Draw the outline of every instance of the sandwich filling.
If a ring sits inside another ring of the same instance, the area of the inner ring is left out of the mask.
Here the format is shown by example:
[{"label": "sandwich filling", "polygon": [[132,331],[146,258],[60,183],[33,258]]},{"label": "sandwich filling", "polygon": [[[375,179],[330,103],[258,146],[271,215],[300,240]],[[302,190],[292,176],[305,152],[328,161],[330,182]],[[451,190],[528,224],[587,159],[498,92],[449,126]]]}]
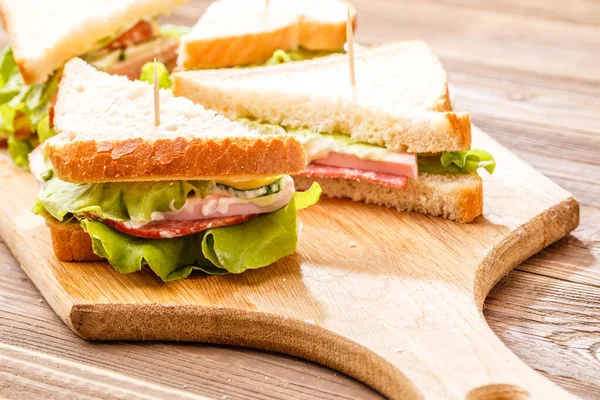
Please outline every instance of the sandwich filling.
[{"label": "sandwich filling", "polygon": [[495,166],[495,161],[492,155],[485,150],[477,149],[461,152],[446,152],[439,154],[433,154],[422,155],[403,152],[395,152],[384,147],[362,142],[358,142],[345,135],[320,133],[307,129],[286,128],[279,125],[269,124],[242,118],[240,122],[264,134],[291,134],[303,144],[309,163],[306,170],[296,175],[312,178],[339,178],[380,184],[384,186],[396,188],[405,188],[409,179],[417,179],[420,172],[435,174],[458,174],[473,173],[480,168],[486,169],[489,173],[493,173]]},{"label": "sandwich filling", "polygon": [[[46,83],[29,85],[25,84],[15,61],[11,47],[7,46],[0,55],[0,139],[5,139],[8,143],[9,152],[14,164],[24,169],[28,168],[28,155],[37,145],[55,134],[52,121],[52,109],[62,71],[57,71]],[[131,78],[138,78],[142,65],[154,57],[169,63],[175,61],[179,39],[187,29],[171,25],[159,26],[155,20],[147,21],[143,20],[131,27],[99,41],[91,52],[82,57],[99,69],[115,74],[125,75]]]},{"label": "sandwich filling", "polygon": [[94,252],[109,261],[119,272],[126,273],[136,271],[147,265],[164,281],[186,278],[195,268],[211,274],[240,273],[248,269],[264,267],[294,252],[298,238],[296,211],[316,203],[322,190],[316,184],[306,192],[295,192],[293,179],[287,175],[239,181],[200,181],[112,182],[76,184],[65,182],[57,178],[40,150],[36,149],[30,156],[32,171],[42,186],[34,212],[64,223],[77,223],[90,235]]},{"label": "sandwich filling", "polygon": [[280,49],[275,51],[271,57],[263,62],[252,64],[246,67],[268,66],[292,62],[309,60],[327,56],[338,53],[345,53],[344,49],[328,51],[323,50],[319,51],[315,50],[309,50],[301,47],[297,49],[290,49],[286,51]]}]

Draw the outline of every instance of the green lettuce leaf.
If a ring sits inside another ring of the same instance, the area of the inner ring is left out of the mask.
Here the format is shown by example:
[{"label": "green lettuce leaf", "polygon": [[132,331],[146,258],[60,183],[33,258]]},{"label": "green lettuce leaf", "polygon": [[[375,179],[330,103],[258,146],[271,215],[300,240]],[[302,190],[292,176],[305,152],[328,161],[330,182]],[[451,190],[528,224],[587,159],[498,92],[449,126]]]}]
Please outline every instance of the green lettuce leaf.
[{"label": "green lettuce leaf", "polygon": [[264,66],[275,65],[283,63],[308,60],[322,57],[337,53],[342,53],[345,51],[342,49],[335,51],[317,51],[309,50],[302,48],[298,48],[300,49],[286,51],[282,50],[276,50],[270,58],[264,62],[251,65],[252,66]]},{"label": "green lettuce leaf", "polygon": [[146,239],[133,237],[117,231],[99,222],[86,219],[81,220],[82,228],[91,235],[94,252],[107,260],[118,272],[127,273],[138,271],[147,266],[165,282],[187,278],[193,270],[199,270],[214,275],[243,272],[249,269],[256,269],[269,265],[294,252],[298,241],[296,210],[315,203],[319,198],[321,191],[319,186],[315,184],[306,193],[296,193],[289,204],[278,211],[264,215],[242,224],[212,229],[203,233],[170,239]]},{"label": "green lettuce leaf", "polygon": [[302,192],[297,192],[294,194],[295,206],[297,210],[305,209],[315,204],[319,201],[322,191],[321,187],[315,182],[311,186],[308,191]]},{"label": "green lettuce leaf", "polygon": [[160,28],[161,36],[173,38],[179,40],[184,35],[190,32],[192,28],[185,26],[170,24],[163,24]]},{"label": "green lettuce leaf", "polygon": [[294,252],[297,244],[297,239],[296,211],[315,204],[319,199],[322,191],[318,183],[314,183],[307,192],[296,192],[291,202],[285,207],[275,212],[267,214],[240,225],[218,228],[207,231],[202,242],[202,249],[205,256],[214,265],[231,273],[240,273],[248,269],[255,269],[269,265]]},{"label": "green lettuce leaf", "polygon": [[38,137],[40,143],[43,142],[56,135],[56,131],[54,129],[50,124],[50,120],[49,115],[47,115],[41,119],[36,128]]},{"label": "green lettuce leaf", "polygon": [[146,239],[130,236],[113,229],[99,222],[86,219],[81,219],[81,227],[92,237],[92,246],[94,253],[108,260],[111,265],[119,272],[125,274],[141,270],[143,266],[147,266],[165,282],[186,278],[195,269],[200,269],[205,265],[210,267],[210,263],[204,257],[202,251],[202,234],[191,235],[172,239]]},{"label": "green lettuce leaf", "polygon": [[[172,85],[172,82],[167,68],[163,63],[157,62],[157,75],[159,87],[163,89],[170,89]],[[139,80],[146,82],[152,85],[154,84],[154,62],[147,62],[142,68]]]},{"label": "green lettuce leaf", "polygon": [[40,194],[39,199],[44,205],[47,211],[55,218],[60,221],[71,214],[80,213],[92,213],[103,219],[110,219],[120,221],[131,221],[136,224],[151,221],[151,213],[156,212],[165,212],[173,209],[180,209],[190,195],[202,197],[210,190],[211,183],[207,181],[165,181],[147,182],[75,184],[62,181],[53,175],[45,184]]},{"label": "green lettuce leaf", "polygon": [[472,150],[461,152],[445,152],[440,156],[427,157],[423,156],[418,156],[418,164],[419,172],[424,172],[436,174],[449,173],[472,173],[480,168],[484,168],[491,174],[494,172],[496,163],[492,155],[486,151],[481,149],[470,149]]},{"label": "green lettuce leaf", "polygon": [[164,212],[178,210],[182,207],[190,196],[202,198],[219,190],[225,190],[234,196],[265,205],[275,201],[274,195],[283,189],[286,180],[280,180],[262,188],[250,190],[238,190],[210,181],[173,181],[121,182],[74,184],[62,181],[53,174],[50,165],[46,166],[50,173],[44,174],[47,178],[38,199],[43,203],[47,211],[56,219],[60,221],[72,214],[81,213],[91,213],[103,219],[109,219],[119,221],[129,221],[135,224],[148,222],[152,220],[151,216],[153,212]]},{"label": "green lettuce leaf", "polygon": [[39,142],[35,137],[28,139],[19,139],[15,138],[17,131],[33,135],[42,129],[41,139],[45,140],[56,133],[50,126],[49,119],[50,103],[57,89],[60,77],[60,71],[43,84],[26,85],[15,62],[11,47],[7,46],[0,54],[0,135],[14,139],[9,141],[9,151],[16,165],[27,168],[28,162],[25,152],[29,146],[30,150]]},{"label": "green lettuce leaf", "polygon": [[35,147],[36,143],[32,140],[25,139],[25,140],[20,139],[13,137],[8,137],[8,148],[11,158],[15,165],[22,168],[27,170],[29,164],[28,159],[28,155]]}]

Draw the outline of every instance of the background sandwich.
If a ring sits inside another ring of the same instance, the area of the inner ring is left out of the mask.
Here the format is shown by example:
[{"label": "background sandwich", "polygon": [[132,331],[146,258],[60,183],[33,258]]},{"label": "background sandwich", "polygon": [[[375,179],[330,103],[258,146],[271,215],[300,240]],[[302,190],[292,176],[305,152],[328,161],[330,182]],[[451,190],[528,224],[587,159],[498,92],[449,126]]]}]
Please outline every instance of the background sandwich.
[{"label": "background sandwich", "polygon": [[247,123],[268,133],[291,133],[303,142],[310,164],[307,169],[294,177],[298,187],[305,187],[314,181],[319,182],[327,196],[340,197],[448,218],[461,222],[469,222],[482,213],[483,196],[481,179],[475,171],[483,166],[491,173],[495,165],[492,155],[482,150],[471,150],[471,127],[469,114],[452,112],[445,70],[424,42],[412,41],[387,45],[356,53],[357,87],[350,86],[348,55],[333,55],[319,59],[264,68],[177,72],[173,76],[173,90],[176,95],[183,96],[234,119],[246,119]]},{"label": "background sandwich", "polygon": [[290,135],[263,136],[185,99],[173,97],[170,91],[160,91],[161,124],[154,126],[153,88],[146,83],[100,72],[80,59],[72,59],[65,67],[57,100],[55,121],[58,134],[31,153],[31,168],[43,187],[34,211],[47,217],[57,258],[63,261],[83,261],[105,258],[120,272],[129,273],[147,266],[164,281],[186,278],[195,268],[211,274],[236,273],[268,265],[294,252],[298,241],[296,210],[314,204],[321,193],[317,185],[304,193],[295,193],[293,180],[287,175],[304,169],[306,160],[302,145]]},{"label": "background sandwich", "polygon": [[53,135],[51,103],[54,98],[64,63],[75,56],[83,57],[99,69],[137,79],[142,65],[155,57],[166,63],[174,63],[180,37],[184,31],[177,27],[171,26],[160,27],[156,19],[157,15],[169,12],[187,0],[106,0],[101,2],[90,0],[0,0],[0,13],[11,43],[0,55],[0,135],[8,139],[10,153],[16,165],[27,167],[27,155],[37,143]]},{"label": "background sandwich", "polygon": [[[349,3],[343,0],[217,0],[210,4],[190,33],[182,37],[178,66],[182,70],[216,68],[270,64],[308,59],[343,51],[346,37],[347,8]],[[356,10],[350,5],[353,25],[356,19]]]}]

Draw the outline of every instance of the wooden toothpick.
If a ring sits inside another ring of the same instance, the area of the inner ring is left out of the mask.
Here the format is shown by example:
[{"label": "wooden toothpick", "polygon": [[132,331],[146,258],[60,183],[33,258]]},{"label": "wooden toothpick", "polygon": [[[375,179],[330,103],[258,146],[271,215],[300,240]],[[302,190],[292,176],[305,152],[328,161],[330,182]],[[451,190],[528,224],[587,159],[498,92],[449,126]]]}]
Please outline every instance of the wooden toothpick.
[{"label": "wooden toothpick", "polygon": [[350,73],[350,77],[352,88],[356,87],[355,65],[354,54],[354,42],[352,20],[352,16],[351,7],[348,3],[347,10],[347,22],[346,27],[347,41],[349,61]]},{"label": "wooden toothpick", "polygon": [[155,56],[154,61],[154,106],[155,126],[159,127],[160,123],[160,95],[158,79],[157,66],[157,60]]}]

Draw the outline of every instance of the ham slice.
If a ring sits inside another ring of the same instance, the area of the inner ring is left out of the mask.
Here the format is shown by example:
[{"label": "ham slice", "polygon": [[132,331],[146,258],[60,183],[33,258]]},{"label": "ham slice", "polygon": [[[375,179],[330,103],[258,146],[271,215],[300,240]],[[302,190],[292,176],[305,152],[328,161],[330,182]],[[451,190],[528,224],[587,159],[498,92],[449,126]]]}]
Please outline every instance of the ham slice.
[{"label": "ham slice", "polygon": [[210,195],[200,199],[196,198],[188,199],[182,208],[176,211],[166,212],[155,212],[151,214],[152,220],[183,220],[187,221],[239,215],[258,214],[270,213],[280,209],[289,204],[295,192],[294,183],[290,175],[283,178],[287,181],[282,190],[275,194],[269,195],[272,200],[269,204],[258,204],[250,201],[223,195]]},{"label": "ham slice", "polygon": [[126,76],[131,79],[138,79],[140,75],[141,69],[145,63],[150,62],[156,57],[158,61],[168,65],[177,60],[177,52],[179,45],[179,41],[175,39],[164,39],[162,43],[151,51],[115,64],[109,68],[108,73],[116,75],[121,75]]},{"label": "ham slice", "polygon": [[257,217],[259,214],[249,215],[241,215],[189,221],[177,221],[171,220],[153,221],[140,227],[131,227],[122,222],[111,220],[103,220],[91,214],[86,214],[87,217],[98,221],[123,233],[140,238],[157,239],[174,238],[199,233],[214,228],[241,224]]},{"label": "ham slice", "polygon": [[346,179],[376,184],[392,188],[397,188],[402,189],[406,188],[408,178],[405,176],[395,175],[386,173],[367,171],[349,168],[343,168],[313,163],[308,166],[305,170],[295,175],[298,176],[310,178],[333,178]]},{"label": "ham slice", "polygon": [[399,175],[414,179],[418,178],[418,172],[417,159],[416,155],[407,153],[395,153],[391,152],[385,155],[384,159],[378,160],[362,159],[355,155],[330,152],[323,158],[316,159],[311,163],[321,165],[367,171],[392,175]]},{"label": "ham slice", "polygon": [[[286,176],[282,179],[288,180],[282,190],[269,196],[271,200],[266,204],[259,204],[226,195],[210,195],[203,198],[189,198],[182,208],[176,211],[152,213],[152,222],[136,225],[129,222],[124,222],[100,218],[90,213],[83,214],[88,218],[97,220],[121,232],[137,237],[154,239],[159,238],[171,238],[194,234],[213,228],[241,224],[262,214],[274,212],[290,203],[295,191],[292,177]],[[40,168],[35,167],[36,171]]]}]

